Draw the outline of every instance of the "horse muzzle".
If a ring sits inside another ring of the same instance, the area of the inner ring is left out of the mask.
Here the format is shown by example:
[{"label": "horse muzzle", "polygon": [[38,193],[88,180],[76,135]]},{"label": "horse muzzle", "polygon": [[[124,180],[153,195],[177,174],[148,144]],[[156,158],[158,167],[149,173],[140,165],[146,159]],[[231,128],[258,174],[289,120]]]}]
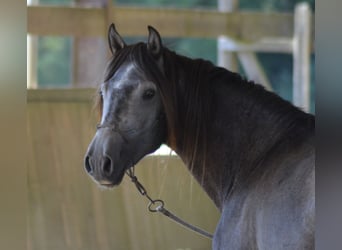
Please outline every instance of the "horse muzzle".
[{"label": "horse muzzle", "polygon": [[112,132],[110,129],[105,128],[97,132],[94,137],[88,148],[84,161],[84,166],[86,171],[96,182],[102,186],[107,187],[112,187],[119,184],[122,181],[126,168],[120,159],[121,152],[123,140],[118,134]]}]

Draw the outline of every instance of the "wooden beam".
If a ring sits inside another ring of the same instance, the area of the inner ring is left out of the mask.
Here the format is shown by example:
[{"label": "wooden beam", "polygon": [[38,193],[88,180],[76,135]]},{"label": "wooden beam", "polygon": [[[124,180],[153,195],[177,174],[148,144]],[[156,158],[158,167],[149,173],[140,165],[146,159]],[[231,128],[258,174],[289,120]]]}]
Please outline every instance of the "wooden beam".
[{"label": "wooden beam", "polygon": [[293,14],[278,14],[273,13],[265,14],[253,12],[220,13],[216,11],[190,10],[168,9],[137,9],[129,8],[121,9],[117,8],[115,17],[114,19],[118,25],[118,29],[128,32],[122,35],[147,35],[146,27],[148,23],[161,30],[162,36],[181,37],[206,37],[215,38],[220,35],[228,35],[238,40],[252,41],[263,37],[292,36],[293,30]]},{"label": "wooden beam", "polygon": [[28,26],[27,32],[31,34],[45,36],[49,35],[64,36],[100,36],[104,35],[106,31],[105,26],[105,9],[101,8],[70,7],[32,6],[28,6],[27,16]]},{"label": "wooden beam", "polygon": [[257,41],[254,43],[236,43],[235,41],[227,40],[220,44],[222,50],[224,50],[236,52],[253,52],[258,51],[256,52],[278,53],[285,53],[292,54],[293,50],[293,38],[289,38],[269,39],[265,38],[267,39],[261,39]]},{"label": "wooden beam", "polygon": [[89,102],[89,103],[93,101],[96,94],[96,90],[92,88],[81,88],[83,89],[77,88],[79,89],[28,89],[27,92],[27,102]]},{"label": "wooden beam", "polygon": [[147,25],[151,25],[158,29],[163,37],[192,37],[215,38],[221,35],[226,35],[236,40],[250,42],[266,37],[292,37],[293,33],[293,14],[285,13],[268,13],[246,12],[222,13],[216,11],[198,10],[170,9],[122,7],[100,8],[70,7],[28,6],[28,33],[38,35],[79,36],[106,36],[108,25],[108,20],[114,22],[122,36],[147,36]]}]

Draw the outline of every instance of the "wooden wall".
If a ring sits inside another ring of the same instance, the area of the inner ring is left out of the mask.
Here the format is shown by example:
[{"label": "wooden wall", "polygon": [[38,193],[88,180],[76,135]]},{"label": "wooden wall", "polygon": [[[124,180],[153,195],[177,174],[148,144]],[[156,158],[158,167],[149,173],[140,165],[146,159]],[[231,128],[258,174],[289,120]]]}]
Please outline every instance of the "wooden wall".
[{"label": "wooden wall", "polygon": [[[131,250],[204,249],[211,249],[211,241],[186,230],[159,214],[152,214],[147,211],[147,201],[140,195],[127,177],[120,186],[112,190],[102,190],[88,177],[83,168],[83,157],[90,141],[95,131],[96,117],[92,110],[92,102],[91,97],[94,90],[82,89],[74,90],[28,90],[27,120],[28,154],[28,249],[33,250],[88,250],[101,250],[114,249]],[[167,208],[192,223],[214,232],[219,215],[214,205],[191,177],[179,158],[175,156],[148,156],[135,167],[137,175],[152,197],[164,199]]]}]

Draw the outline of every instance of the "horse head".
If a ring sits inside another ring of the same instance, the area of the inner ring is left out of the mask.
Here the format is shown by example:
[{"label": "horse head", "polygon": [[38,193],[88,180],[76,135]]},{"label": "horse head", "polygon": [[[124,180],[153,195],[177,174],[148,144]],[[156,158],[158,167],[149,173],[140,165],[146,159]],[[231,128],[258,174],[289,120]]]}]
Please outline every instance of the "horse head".
[{"label": "horse head", "polygon": [[[100,109],[101,119],[94,137],[89,146],[85,158],[85,168],[88,174],[97,182],[103,186],[111,187],[118,184],[122,181],[125,171],[136,164],[141,158],[157,149],[165,140],[166,126],[161,95],[156,84],[154,74],[162,74],[161,66],[162,60],[162,45],[159,33],[152,27],[148,26],[149,34],[147,43],[141,43],[128,46],[116,30],[113,23],[109,29],[108,35],[109,47],[112,53],[112,57],[107,67],[103,83],[99,86],[98,95],[98,104]],[[147,60],[149,66],[152,70],[148,72],[139,66],[138,60]]]}]

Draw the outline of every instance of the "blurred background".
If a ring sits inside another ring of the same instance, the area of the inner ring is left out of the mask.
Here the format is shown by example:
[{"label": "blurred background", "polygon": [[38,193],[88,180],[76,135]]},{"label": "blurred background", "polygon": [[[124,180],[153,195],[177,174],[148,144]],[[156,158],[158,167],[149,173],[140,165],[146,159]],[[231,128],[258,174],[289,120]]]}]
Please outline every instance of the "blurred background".
[{"label": "blurred background", "polygon": [[[46,36],[35,36],[36,41],[34,47],[29,50],[29,63],[31,76],[28,80],[28,88],[59,88],[92,87],[96,85],[101,78],[103,70],[108,58],[106,41],[102,38],[88,37],[76,38],[72,36]],[[226,1],[232,11],[255,11],[265,13],[273,12],[286,13],[293,13],[296,5],[302,2],[307,2],[314,14],[315,6],[314,0],[262,0],[258,1],[248,0],[209,1],[205,0],[122,0],[117,0],[112,2],[117,6],[164,8],[171,8],[216,10],[220,4],[227,7]],[[274,91],[287,100],[292,101],[293,73],[293,55],[282,51],[269,53],[254,51]],[[191,38],[169,37],[163,39],[164,45],[181,54],[194,58],[204,58],[218,64],[217,38]],[[100,7],[106,4],[106,0],[28,0],[28,4],[72,6],[87,6]],[[310,57],[310,112],[315,113],[314,95],[315,91],[314,77],[315,73],[315,54],[311,50]],[[128,44],[147,39],[146,37],[124,36]],[[247,76],[239,60],[234,67],[243,75]],[[163,37],[163,30],[159,31]]]},{"label": "blurred background", "polygon": [[[315,113],[315,77],[314,26],[315,0],[304,1],[290,0],[225,0],[214,1],[194,0],[188,1],[182,0],[118,0],[113,2],[105,0],[28,0],[27,73],[28,196],[28,249],[211,249],[211,241],[196,235],[176,225],[160,215],[149,214],[145,199],[139,195],[129,180],[125,178],[122,184],[114,190],[100,190],[83,171],[83,157],[94,132],[98,118],[92,107],[96,87],[101,81],[103,70],[109,58],[106,34],[109,24],[114,22],[127,43],[146,41],[148,24],[158,29],[163,39],[164,45],[180,54],[193,58],[204,58],[225,67],[261,84],[309,112]],[[152,197],[165,199],[166,207],[188,221],[213,232],[219,217],[219,212],[188,172],[179,158],[165,147],[154,154],[148,156],[136,167],[138,176]]]}]

